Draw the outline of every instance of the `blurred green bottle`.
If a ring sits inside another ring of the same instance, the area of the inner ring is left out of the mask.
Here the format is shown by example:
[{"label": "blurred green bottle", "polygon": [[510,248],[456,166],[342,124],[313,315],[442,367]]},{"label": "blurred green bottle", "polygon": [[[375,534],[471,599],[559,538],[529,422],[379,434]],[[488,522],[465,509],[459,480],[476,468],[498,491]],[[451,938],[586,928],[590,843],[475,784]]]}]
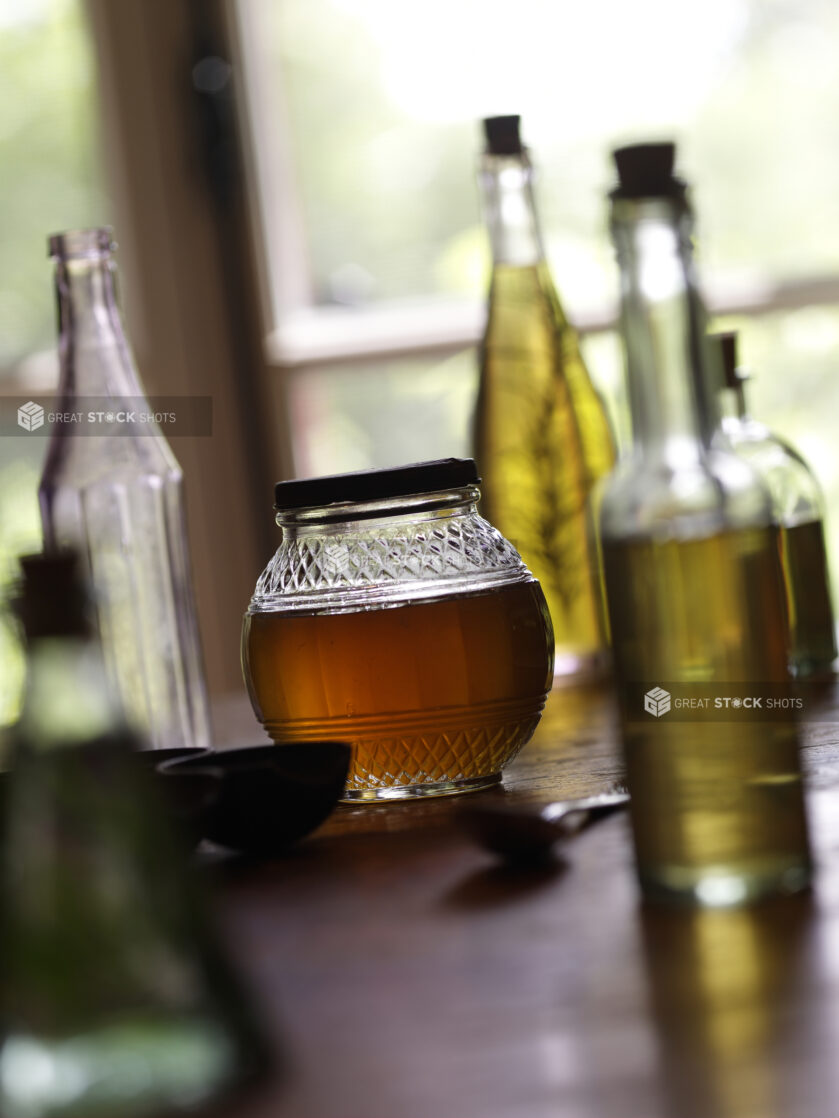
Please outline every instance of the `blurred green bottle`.
[{"label": "blurred green bottle", "polygon": [[479,178],[493,261],[486,327],[480,351],[480,380],[474,427],[474,454],[482,479],[481,513],[515,545],[545,592],[556,637],[556,675],[590,672],[606,665],[608,643],[589,500],[594,484],[613,468],[616,448],[606,412],[583,361],[576,332],[566,318],[546,262],[533,193],[531,162],[519,135],[519,116],[485,119],[486,149],[481,160]]},{"label": "blurred green bottle", "polygon": [[135,754],[136,743],[110,687],[98,642],[92,638],[86,596],[72,552],[24,558],[24,579],[19,609],[28,645],[27,684],[22,716],[14,737],[14,768],[4,781],[0,865],[0,1112],[7,1118],[104,1115],[114,1118],[188,1111],[228,1091],[262,1066],[264,1049],[251,1015],[203,914],[181,843],[170,832],[148,768]]}]

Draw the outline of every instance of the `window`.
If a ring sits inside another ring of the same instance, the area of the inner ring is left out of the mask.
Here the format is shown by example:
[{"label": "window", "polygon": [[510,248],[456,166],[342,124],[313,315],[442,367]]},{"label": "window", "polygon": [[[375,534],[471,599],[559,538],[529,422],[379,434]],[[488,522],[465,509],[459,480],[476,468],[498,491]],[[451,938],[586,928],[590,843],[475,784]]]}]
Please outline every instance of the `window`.
[{"label": "window", "polygon": [[839,402],[839,240],[833,233],[839,166],[834,124],[839,106],[839,74],[833,62],[839,36],[839,10],[825,0],[715,0],[689,5],[643,0],[630,6],[607,0],[571,7],[544,0],[452,3],[431,0],[415,11],[380,0],[240,0],[236,6],[246,82],[250,143],[261,210],[268,350],[292,403],[298,473],[346,469],[466,450],[487,261],[474,176],[480,116],[518,111],[540,175],[538,191],[549,256],[566,309],[584,330],[591,370],[624,429],[621,358],[612,329],[617,275],[605,224],[611,147],[638,138],[672,136],[679,142],[679,167],[695,188],[701,272],[717,326],[739,329],[741,357],[754,371],[752,410],[807,455],[827,492],[833,569],[839,574],[839,462],[831,451]]},{"label": "window", "polygon": [[[702,274],[721,323],[740,329],[742,358],[754,368],[753,410],[806,453],[828,493],[833,561],[839,561],[839,466],[832,451],[839,351],[839,242],[831,235],[839,164],[833,132],[839,99],[839,11],[826,0],[710,0],[686,6],[663,0],[595,0],[573,7],[548,0],[520,0],[514,9],[495,0],[428,1],[419,9],[377,0],[0,0],[0,57],[5,85],[0,130],[4,266],[0,282],[0,376],[4,393],[47,392],[55,382],[53,303],[44,237],[53,230],[115,221],[130,332],[148,388],[214,395],[214,438],[175,448],[187,478],[193,561],[211,687],[217,692],[241,687],[236,649],[242,609],[275,540],[270,520],[270,481],[288,473],[284,413],[293,419],[295,470],[307,474],[466,452],[488,264],[474,175],[481,115],[518,111],[539,172],[539,200],[551,263],[567,310],[583,329],[590,366],[623,431],[621,359],[614,329],[616,271],[605,227],[605,192],[612,180],[607,151],[616,143],[648,135],[677,137],[683,171],[696,186]],[[253,297],[249,261],[227,267],[245,238],[243,215],[221,214],[203,175],[191,65],[210,25],[221,54],[230,30],[250,167],[250,221],[262,285]],[[0,439],[0,582],[10,576],[13,555],[38,543],[35,491],[43,442]],[[13,711],[20,667],[0,621],[0,725]],[[98,109],[103,108],[111,191],[105,189],[97,151]],[[268,436],[257,438],[255,418],[272,417]],[[261,297],[262,322],[244,324]]]}]

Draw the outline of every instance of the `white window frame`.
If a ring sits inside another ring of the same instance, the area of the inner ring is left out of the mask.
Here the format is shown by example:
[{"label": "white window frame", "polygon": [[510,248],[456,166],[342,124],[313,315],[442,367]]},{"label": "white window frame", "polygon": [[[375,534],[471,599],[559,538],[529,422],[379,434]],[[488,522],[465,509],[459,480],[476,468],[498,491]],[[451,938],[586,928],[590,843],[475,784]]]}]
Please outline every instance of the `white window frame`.
[{"label": "white window frame", "polygon": [[[326,365],[351,367],[365,361],[368,368],[401,357],[449,356],[479,343],[484,324],[484,300],[441,296],[384,302],[359,308],[314,305],[310,295],[312,289],[305,230],[291,154],[290,127],[285,105],[276,103],[276,82],[270,83],[255,40],[253,24],[244,16],[248,0],[226,0],[228,23],[242,81],[239,91],[240,121],[250,179],[253,211],[256,216],[254,254],[259,266],[266,363],[278,374]],[[709,312],[716,316],[755,316],[819,305],[839,305],[839,275],[813,275],[787,280],[713,278],[703,285]],[[601,305],[584,309],[574,316],[575,325],[582,335],[614,330],[618,323],[617,307]]]}]

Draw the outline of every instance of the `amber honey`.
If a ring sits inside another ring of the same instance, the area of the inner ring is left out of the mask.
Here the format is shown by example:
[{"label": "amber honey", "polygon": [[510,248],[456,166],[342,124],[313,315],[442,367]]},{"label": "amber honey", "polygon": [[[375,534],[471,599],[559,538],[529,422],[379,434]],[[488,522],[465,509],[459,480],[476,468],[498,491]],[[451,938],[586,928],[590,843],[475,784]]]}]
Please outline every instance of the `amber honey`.
[{"label": "amber honey", "polygon": [[537,581],[525,581],[484,593],[422,601],[355,612],[308,614],[294,612],[246,614],[241,655],[252,702],[269,735],[279,743],[338,738],[354,745],[346,796],[353,800],[466,791],[497,780],[501,769],[532,736],[540,717],[553,673],[553,636],[543,594]]}]

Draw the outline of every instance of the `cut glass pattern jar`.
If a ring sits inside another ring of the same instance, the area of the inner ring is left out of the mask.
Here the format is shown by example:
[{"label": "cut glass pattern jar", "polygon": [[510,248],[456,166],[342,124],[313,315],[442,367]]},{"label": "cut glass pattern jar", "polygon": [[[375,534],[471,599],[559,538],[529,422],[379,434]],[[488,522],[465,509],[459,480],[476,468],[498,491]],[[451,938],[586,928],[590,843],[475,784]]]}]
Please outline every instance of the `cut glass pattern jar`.
[{"label": "cut glass pattern jar", "polygon": [[242,652],[244,673],[254,709],[271,737],[279,743],[340,739],[353,744],[353,761],[344,798],[351,801],[466,792],[499,781],[501,770],[532,736],[541,715],[553,673],[553,634],[542,591],[513,547],[477,513],[478,479],[473,461],[452,459],[399,468],[281,483],[276,488],[277,522],[283,530],[282,543],[258,582],[244,621]]}]

